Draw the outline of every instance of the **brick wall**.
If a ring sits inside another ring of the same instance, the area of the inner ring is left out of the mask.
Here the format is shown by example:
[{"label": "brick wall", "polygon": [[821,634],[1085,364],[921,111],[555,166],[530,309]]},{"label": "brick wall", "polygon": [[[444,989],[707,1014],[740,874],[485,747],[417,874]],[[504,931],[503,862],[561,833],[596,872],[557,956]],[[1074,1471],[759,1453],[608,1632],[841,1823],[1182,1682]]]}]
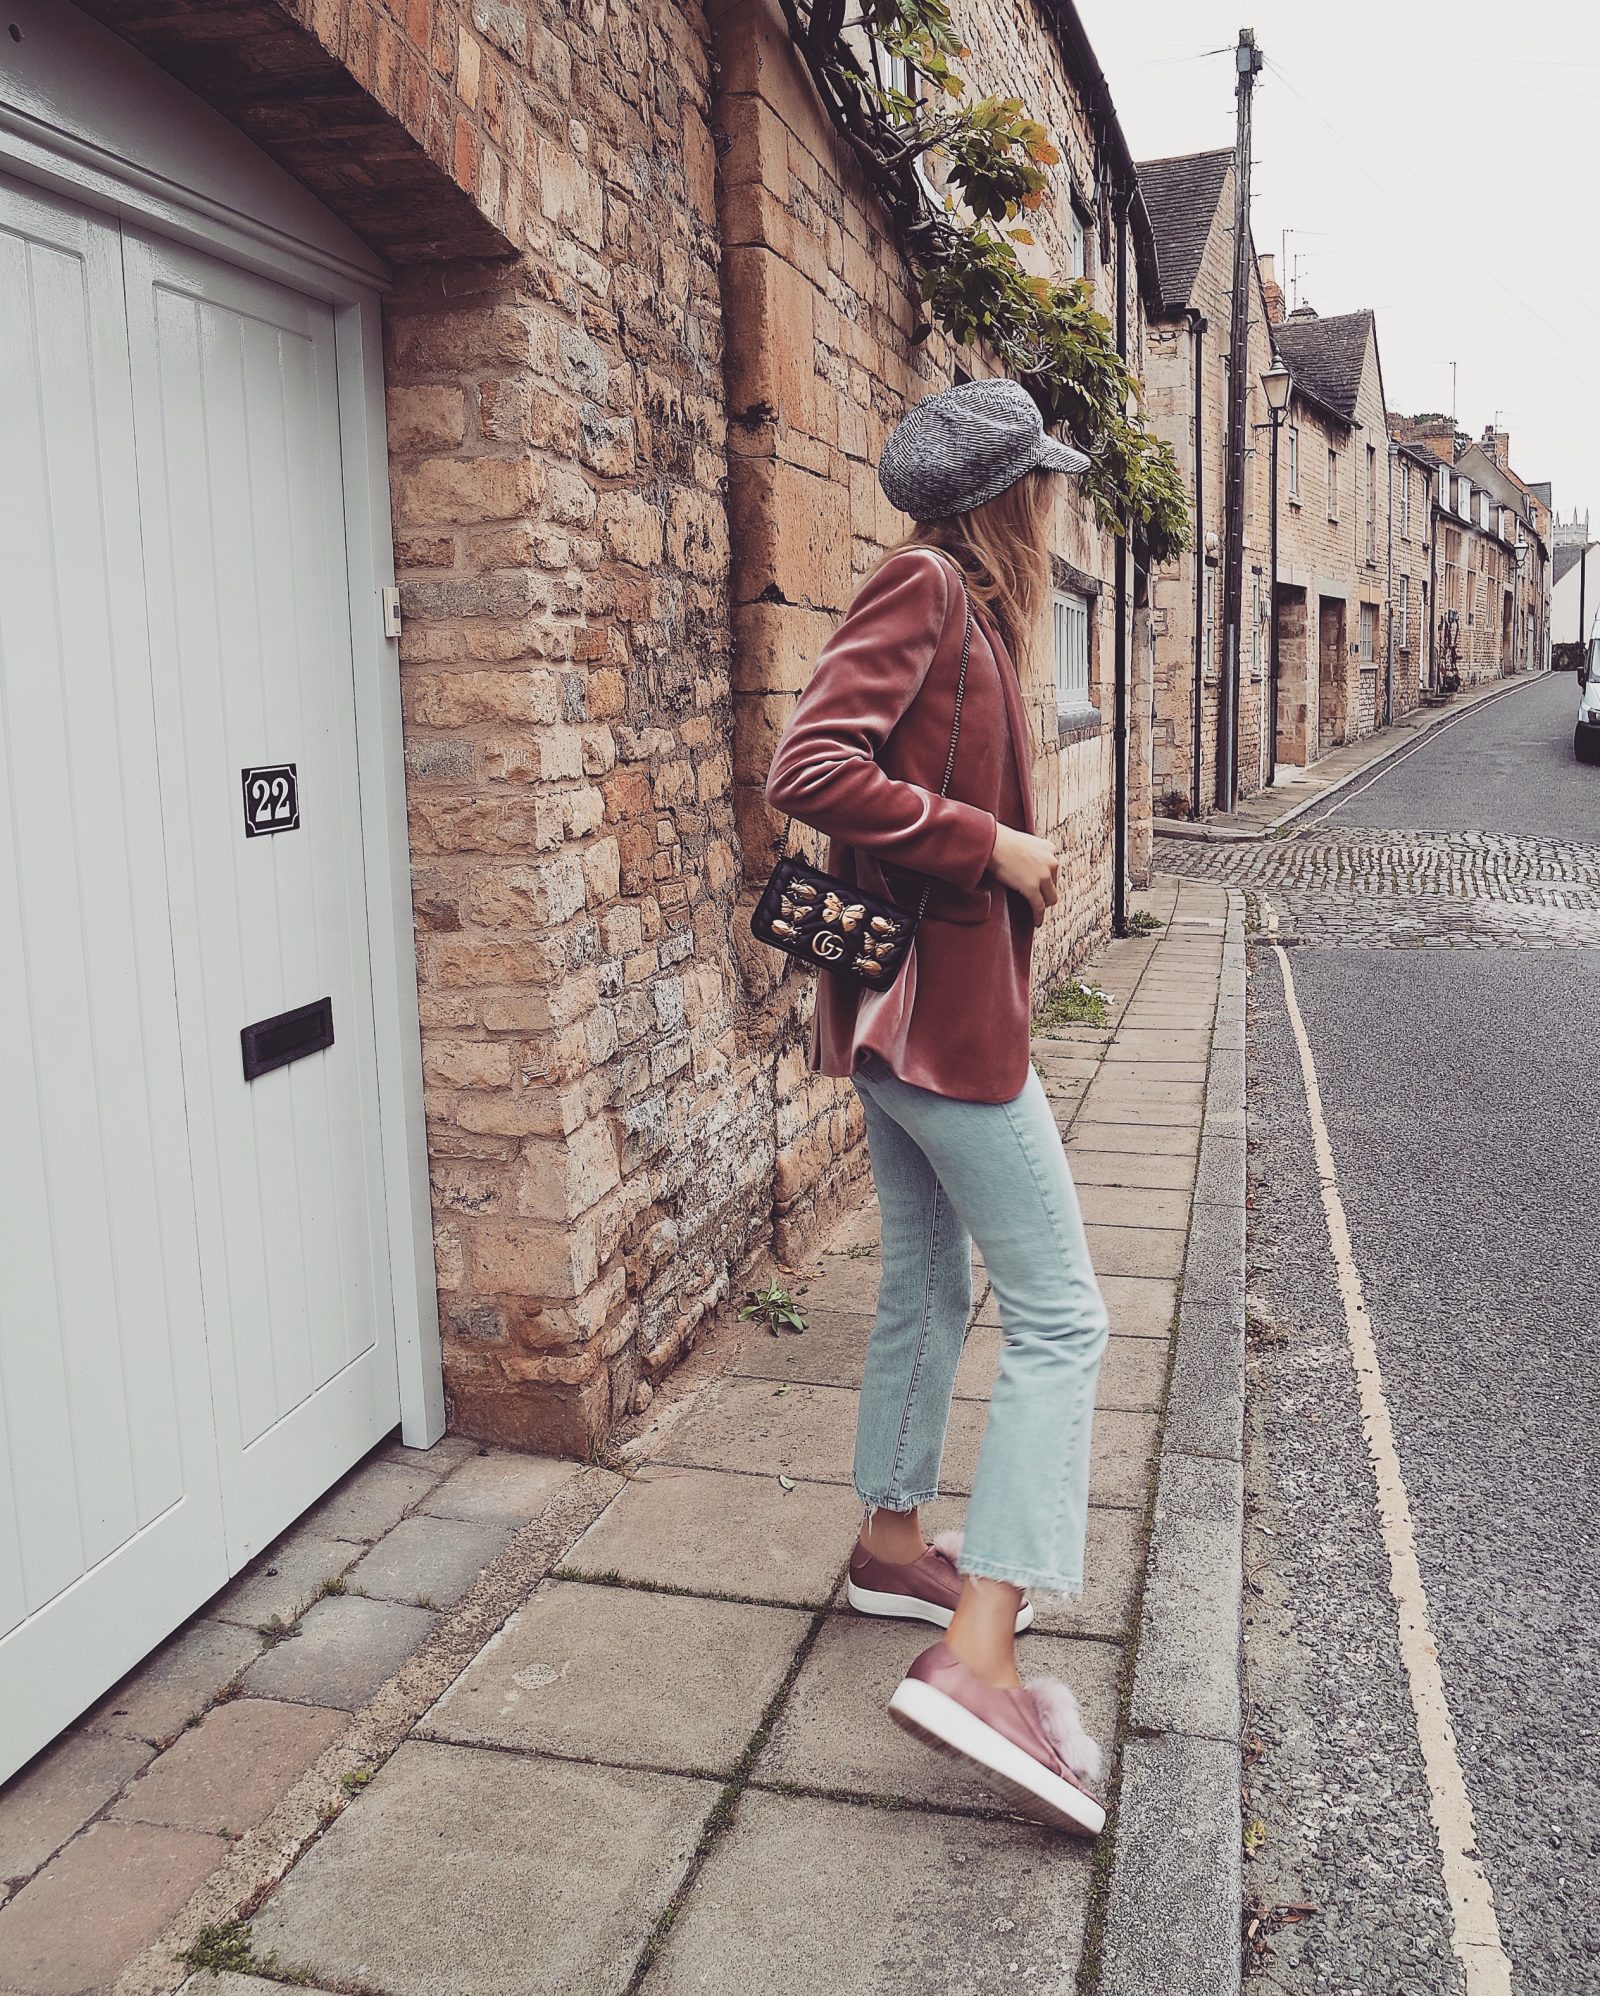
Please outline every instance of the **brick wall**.
[{"label": "brick wall", "polygon": [[[770,1102],[775,1242],[791,1255],[852,1189],[862,1168],[859,1113],[849,1086],[809,1075],[803,1065],[815,980],[749,938],[745,913],[770,865],[779,828],[760,795],[773,749],[817,651],[865,572],[910,524],[883,499],[873,470],[884,439],[910,400],[949,383],[958,357],[938,333],[913,350],[914,298],[875,201],[820,108],[790,49],[776,0],[712,7],[720,69],[721,197],[733,536],[734,780],[745,873],[736,937],[746,1006],[741,1028],[757,1093]],[[1111,681],[1113,650],[1111,547],[1075,494],[1058,502],[1051,544],[1073,566],[1103,580],[1091,640],[1092,695],[1100,701],[1105,724],[1064,742],[1058,738],[1051,668],[1043,640],[1022,674],[1035,741],[1038,827],[1058,838],[1064,858],[1062,903],[1037,938],[1036,988],[1043,990],[1105,932],[1110,891]],[[963,12],[974,86],[1022,90],[1064,155],[1055,208],[1031,217],[1042,265],[1060,262],[1068,173],[1085,189],[1097,184],[1088,119],[1040,15],[986,1]],[[1129,754],[1134,776],[1131,870],[1148,869],[1148,645],[1130,636],[1130,714],[1141,717]],[[1108,317],[1114,309],[1113,237],[1100,235],[1094,275]]]},{"label": "brick wall", "polygon": [[[1203,815],[1215,809],[1220,706],[1226,665],[1222,552],[1225,544],[1227,384],[1232,308],[1234,172],[1228,167],[1188,302],[1207,322],[1199,344],[1204,516],[1196,521],[1195,546],[1151,575],[1151,606],[1155,626],[1153,784],[1157,809],[1165,803],[1186,816],[1194,796],[1194,703],[1196,628],[1204,623],[1204,594],[1197,605],[1196,570],[1212,572],[1211,642],[1202,680],[1200,803]],[[1272,361],[1264,299],[1253,283],[1249,301],[1243,590],[1241,606],[1237,778],[1241,796],[1261,788],[1271,627],[1252,622],[1258,581],[1262,596],[1270,602],[1270,430],[1259,378]],[[1145,372],[1150,415],[1159,434],[1171,444],[1191,495],[1195,492],[1195,342],[1186,319],[1167,314],[1147,335]]]},{"label": "brick wall", "polygon": [[[872,465],[908,397],[949,381],[956,358],[937,337],[912,353],[913,297],[868,193],[832,140],[770,0],[704,15],[679,0],[594,0],[582,9],[538,9],[519,0],[262,0],[246,10],[219,0],[98,0],[94,10],[237,122],[393,262],[385,341],[395,542],[405,628],[400,647],[428,1127],[448,1408],[457,1429],[497,1441],[583,1451],[632,1407],[769,1250],[796,1255],[866,1166],[852,1091],[804,1072],[812,984],[748,938],[750,892],[769,866],[773,831],[759,791],[790,699],[865,568],[904,527],[879,495]],[[1108,725],[1058,743],[1048,660],[1029,667],[1041,823],[1063,841],[1066,893],[1038,945],[1042,986],[1104,933],[1109,897],[1111,595],[1105,589],[1092,642]],[[1022,89],[1049,120],[1081,187],[1098,185],[1088,124],[1043,17],[990,4],[971,20],[977,78]],[[1054,545],[1076,567],[1109,579],[1111,551],[1079,502],[1062,499]],[[1135,781],[1147,754],[1139,631],[1130,646]],[[1041,217],[1042,257],[1060,252],[1061,210]],[[1132,865],[1147,864],[1148,825],[1135,827]]]}]

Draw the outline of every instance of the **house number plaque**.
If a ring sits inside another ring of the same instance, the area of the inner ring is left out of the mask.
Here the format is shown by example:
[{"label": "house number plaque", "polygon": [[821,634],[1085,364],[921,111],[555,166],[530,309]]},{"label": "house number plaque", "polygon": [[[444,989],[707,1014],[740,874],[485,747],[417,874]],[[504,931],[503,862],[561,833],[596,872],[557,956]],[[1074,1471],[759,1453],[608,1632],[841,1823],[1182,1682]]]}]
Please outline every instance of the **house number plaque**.
[{"label": "house number plaque", "polygon": [[249,767],[242,770],[244,825],[246,837],[254,838],[299,829],[300,821],[296,764]]}]

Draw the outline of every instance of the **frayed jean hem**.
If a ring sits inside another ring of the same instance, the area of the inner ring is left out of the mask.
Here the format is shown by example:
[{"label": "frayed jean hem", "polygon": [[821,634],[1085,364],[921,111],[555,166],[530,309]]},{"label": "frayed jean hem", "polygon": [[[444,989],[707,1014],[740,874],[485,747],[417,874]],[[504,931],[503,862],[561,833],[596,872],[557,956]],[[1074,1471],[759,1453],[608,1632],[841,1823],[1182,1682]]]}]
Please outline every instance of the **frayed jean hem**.
[{"label": "frayed jean hem", "polygon": [[964,1550],[956,1563],[958,1572],[965,1576],[993,1579],[1032,1591],[1054,1594],[1069,1598],[1081,1598],[1083,1591],[1082,1573],[1067,1578],[1049,1569],[1016,1567],[969,1557]]},{"label": "frayed jean hem", "polygon": [[874,1494],[865,1491],[857,1484],[854,1489],[865,1511],[882,1510],[902,1514],[931,1504],[938,1495],[937,1488],[921,1494],[906,1494],[902,1493]]}]

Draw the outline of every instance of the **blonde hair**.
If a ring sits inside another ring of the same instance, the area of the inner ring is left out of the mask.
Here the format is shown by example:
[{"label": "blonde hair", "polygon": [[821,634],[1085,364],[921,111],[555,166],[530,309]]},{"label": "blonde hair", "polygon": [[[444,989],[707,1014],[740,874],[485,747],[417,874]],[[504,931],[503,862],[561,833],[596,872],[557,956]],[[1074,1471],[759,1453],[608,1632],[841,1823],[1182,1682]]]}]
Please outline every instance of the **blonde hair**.
[{"label": "blonde hair", "polygon": [[1048,590],[1050,575],[1046,532],[1054,491],[1055,476],[1046,470],[1028,472],[986,503],[941,520],[915,523],[911,531],[889,554],[917,546],[944,550],[962,567],[972,596],[992,614],[1020,675],[1025,671]]}]

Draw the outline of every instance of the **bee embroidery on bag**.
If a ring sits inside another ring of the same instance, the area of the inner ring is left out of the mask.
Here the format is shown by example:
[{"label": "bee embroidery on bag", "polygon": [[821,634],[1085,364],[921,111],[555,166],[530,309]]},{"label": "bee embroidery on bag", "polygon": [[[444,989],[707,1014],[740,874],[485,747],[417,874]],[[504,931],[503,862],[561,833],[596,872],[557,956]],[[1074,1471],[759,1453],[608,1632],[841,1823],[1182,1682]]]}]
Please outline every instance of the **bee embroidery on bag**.
[{"label": "bee embroidery on bag", "polygon": [[885,964],[863,954],[858,954],[853,961],[852,968],[864,975],[881,976],[885,968]]},{"label": "bee embroidery on bag", "polygon": [[831,925],[836,924],[847,933],[855,929],[866,915],[865,905],[859,903],[847,904],[837,894],[830,891],[824,897],[822,915],[823,921]]},{"label": "bee embroidery on bag", "polygon": [[870,919],[869,927],[877,934],[892,937],[900,933],[902,925],[888,918],[881,916],[875,916]]},{"label": "bee embroidery on bag", "polygon": [[804,899],[799,898],[799,889],[793,894],[780,894],[781,914],[791,922],[802,920],[815,914],[815,909],[807,904]]},{"label": "bee embroidery on bag", "polygon": [[[781,918],[773,917],[769,923],[773,934],[792,937],[798,933],[790,922]],[[784,902],[785,908],[788,909],[788,903]]]},{"label": "bee embroidery on bag", "polygon": [[875,938],[868,936],[861,939],[859,946],[862,958],[880,961],[887,958],[892,952],[895,946],[893,937],[888,936]]}]

